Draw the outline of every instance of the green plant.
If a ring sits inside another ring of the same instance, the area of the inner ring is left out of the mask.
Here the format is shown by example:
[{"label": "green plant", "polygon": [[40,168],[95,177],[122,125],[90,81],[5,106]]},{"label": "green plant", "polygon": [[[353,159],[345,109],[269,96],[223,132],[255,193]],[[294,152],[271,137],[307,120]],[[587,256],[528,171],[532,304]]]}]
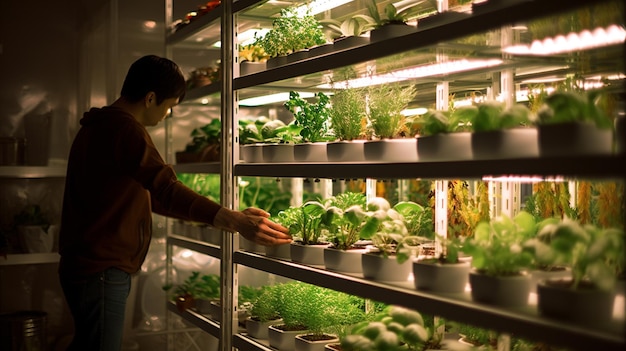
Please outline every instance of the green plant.
[{"label": "green plant", "polygon": [[214,274],[204,275],[197,271],[193,271],[182,283],[177,285],[169,284],[163,286],[163,290],[168,292],[173,289],[171,298],[174,299],[178,297],[186,297],[190,296],[196,299],[214,299],[220,297],[220,277]]},{"label": "green plant", "polygon": [[273,216],[277,215],[279,212],[288,208],[292,197],[291,192],[283,189],[275,179],[259,177],[242,177],[239,183],[239,192],[240,208],[254,207],[263,209]]},{"label": "green plant", "polygon": [[461,239],[454,237],[444,237],[441,235],[437,234],[438,238],[438,243],[436,244],[441,246],[441,251],[438,257],[422,259],[421,262],[438,262],[443,264],[448,263],[459,263],[459,257],[463,247],[463,242]]},{"label": "green plant", "polygon": [[332,129],[336,137],[340,140],[348,140],[363,139],[365,136],[363,125],[367,117],[365,104],[366,98],[366,89],[348,88],[346,89],[335,89],[331,98],[330,121]]},{"label": "green plant", "polygon": [[219,202],[220,196],[220,179],[219,175],[211,174],[185,173],[177,173],[177,178],[185,185],[199,194],[209,198],[214,201]]},{"label": "green plant", "polygon": [[218,119],[212,119],[211,122],[201,127],[193,129],[190,135],[192,139],[186,146],[185,152],[197,153],[201,152],[206,148],[210,146],[214,146],[219,147],[221,140],[221,121]]},{"label": "green plant", "polygon": [[289,96],[289,100],[284,103],[285,108],[293,114],[295,119],[294,125],[301,127],[300,134],[303,142],[320,142],[327,141],[332,139],[329,132],[329,118],[330,112],[329,103],[330,99],[326,94],[319,92],[315,95],[317,102],[312,104],[300,97],[299,93],[290,90]]},{"label": "green plant", "polygon": [[489,222],[483,221],[478,224],[472,237],[464,241],[462,251],[472,257],[472,265],[478,272],[493,276],[506,276],[517,275],[533,264],[533,255],[522,248],[523,243],[537,233],[537,225],[533,216],[527,212],[521,211],[512,218],[504,215],[493,219]]},{"label": "green plant", "polygon": [[271,29],[262,37],[256,37],[254,44],[259,46],[271,57],[275,57],[289,54],[301,50],[326,43],[321,25],[314,16],[308,14],[301,16],[297,14],[294,8],[281,9],[280,16],[273,20]]},{"label": "green plant", "polygon": [[602,92],[600,90],[585,92],[580,92],[568,90],[556,91],[545,98],[544,103],[538,112],[538,124],[560,124],[562,123],[588,121],[594,124],[599,128],[610,129],[614,126],[612,120],[598,107],[597,103]]},{"label": "green plant", "polygon": [[522,104],[513,104],[510,108],[505,108],[504,104],[497,102],[485,102],[477,105],[476,115],[473,117],[471,125],[474,132],[482,132],[499,130],[526,126],[530,126],[534,119],[529,108]]},{"label": "green plant", "polygon": [[14,216],[14,225],[17,226],[21,225],[28,226],[42,226],[47,232],[47,228],[50,226],[50,222],[48,218],[43,212],[40,206],[36,204],[32,204],[24,207],[19,213]]},{"label": "green plant", "polygon": [[338,249],[345,250],[352,248],[357,241],[362,237],[362,231],[372,228],[365,223],[360,215],[366,205],[366,197],[363,193],[347,192],[333,197],[327,200],[329,203],[325,215],[324,213],[326,225],[329,229],[330,240],[334,247]]},{"label": "green plant", "polygon": [[392,3],[387,4],[383,9],[382,14],[379,9],[375,0],[369,0],[366,4],[369,15],[376,24],[376,27],[381,27],[388,24],[404,24],[416,15],[418,10],[414,8],[415,4],[412,3],[404,7],[396,8],[396,6]]},{"label": "green plant", "polygon": [[259,293],[255,299],[251,301],[251,306],[249,310],[251,317],[259,321],[264,322],[278,319],[280,318],[279,307],[282,303],[278,291],[281,287],[280,285],[268,285],[266,286],[262,286]]},{"label": "green plant", "polygon": [[358,36],[374,28],[376,24],[372,17],[364,15],[356,15],[342,21],[331,19],[326,19],[320,20],[321,24],[326,26],[331,32],[331,38],[335,40],[335,39],[352,36]]},{"label": "green plant", "polygon": [[297,207],[291,207],[281,212],[273,219],[277,222],[288,228],[290,233],[301,241],[305,245],[311,245],[323,243],[322,236],[323,227],[322,222],[322,215],[327,212],[327,205],[314,200],[308,201],[301,206]]},{"label": "green plant", "polygon": [[404,87],[398,84],[381,84],[372,86],[368,89],[369,105],[369,114],[368,116],[370,125],[375,136],[382,139],[389,138],[395,138],[403,136],[405,126],[405,117],[400,112],[407,107],[414,97],[417,89],[413,86]]},{"label": "green plant", "polygon": [[571,287],[575,289],[584,282],[589,282],[599,289],[610,290],[614,287],[618,274],[624,271],[625,257],[624,230],[619,228],[599,228],[590,224],[582,225],[577,221],[566,217],[562,220],[548,219],[543,221],[536,238],[529,239],[524,245],[527,251],[533,254],[538,263],[546,265],[565,265],[571,267],[572,281]]},{"label": "green plant", "polygon": [[486,346],[490,349],[495,349],[497,346],[497,335],[495,331],[479,327],[464,323],[456,322],[451,322],[452,330],[456,331],[462,336],[463,340],[473,345],[478,347],[482,347]]},{"label": "green plant", "polygon": [[421,130],[421,134],[425,136],[458,132],[471,131],[471,124],[478,111],[477,106],[464,106],[447,111],[435,110],[430,110],[420,117],[422,126]]},{"label": "green plant", "polygon": [[418,350],[422,350],[431,337],[431,331],[424,326],[424,320],[422,316],[419,312],[398,306],[393,305],[387,307],[384,311],[376,315],[372,321],[365,321],[356,325],[347,336],[341,339],[341,346],[343,351],[364,351],[368,350],[375,351]]},{"label": "green plant", "polygon": [[256,120],[243,119],[239,120],[238,129],[239,127],[240,141],[241,144],[267,143],[289,143],[293,144],[302,142],[302,138],[300,134],[302,127],[298,126],[293,123],[286,124],[280,120],[270,120],[265,117],[261,117]]}]

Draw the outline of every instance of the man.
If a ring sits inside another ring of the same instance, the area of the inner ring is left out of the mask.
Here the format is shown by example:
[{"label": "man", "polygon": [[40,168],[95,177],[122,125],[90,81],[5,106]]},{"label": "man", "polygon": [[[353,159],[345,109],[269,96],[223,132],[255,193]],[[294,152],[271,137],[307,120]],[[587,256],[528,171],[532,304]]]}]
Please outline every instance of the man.
[{"label": "man", "polygon": [[69,350],[92,351],[119,350],[121,346],[126,301],[130,288],[130,275],[139,270],[145,258],[151,237],[151,212],[177,218],[207,223],[224,230],[240,233],[245,238],[263,245],[287,244],[292,240],[286,228],[269,220],[269,214],[257,208],[234,211],[197,194],[178,181],[171,166],[164,164],[145,127],[156,125],[165,118],[169,110],[183,100],[186,88],[184,76],[176,63],[164,58],[151,55],[141,58],[131,65],[122,87],[121,97],[111,105],[101,108],[93,108],[82,117],[80,129],[71,147],[67,170],[60,234],[60,255],[59,276],[65,296],[74,319],[75,335]]}]

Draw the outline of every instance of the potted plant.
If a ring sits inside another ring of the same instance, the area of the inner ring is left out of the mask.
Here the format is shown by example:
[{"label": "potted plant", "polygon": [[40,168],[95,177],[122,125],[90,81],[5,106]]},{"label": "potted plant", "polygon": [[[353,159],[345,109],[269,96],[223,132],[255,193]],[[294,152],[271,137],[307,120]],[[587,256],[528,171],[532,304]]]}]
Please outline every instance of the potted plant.
[{"label": "potted plant", "polygon": [[329,142],[327,146],[327,156],[329,161],[364,161],[364,153],[365,131],[364,125],[367,119],[366,110],[366,89],[345,87],[345,89],[339,88],[335,89],[331,99],[331,105],[329,113],[331,128],[338,141]]},{"label": "potted plant", "polygon": [[333,45],[336,50],[342,50],[357,46],[366,45],[369,41],[369,37],[362,35],[365,33],[375,28],[375,23],[372,17],[363,15],[355,15],[342,21],[331,19],[326,19],[320,20],[321,24],[326,26],[331,32],[330,36],[333,40]]},{"label": "potted plant", "polygon": [[287,55],[291,56],[290,61],[295,61],[306,57],[306,49],[326,43],[321,25],[314,16],[308,14],[301,16],[297,14],[294,8],[286,8],[280,10],[280,16],[274,19],[272,23],[272,28],[262,37],[256,38],[255,44],[260,46],[270,57],[267,63],[267,68],[273,68],[284,64],[288,62]]},{"label": "potted plant", "polygon": [[[367,251],[365,245],[368,241],[362,240],[362,237],[371,236],[376,229],[377,231],[377,226],[371,225],[369,221],[364,221],[362,215],[365,211],[366,205],[366,198],[365,194],[352,192],[345,192],[327,200],[329,205],[324,216],[324,221],[329,233],[330,246],[324,249],[324,264],[326,269],[336,271],[348,273],[361,273],[361,255]],[[360,241],[361,245],[357,245]]]},{"label": "potted plant", "polygon": [[[213,300],[219,297],[219,289],[220,285],[219,276],[215,275],[202,275],[199,271],[194,271],[180,284],[175,285],[169,284],[163,286],[163,290],[167,292],[173,289],[171,293],[171,299],[174,300],[179,311],[183,312],[188,309],[196,307],[199,300]],[[212,312],[204,309],[205,305],[201,302],[201,306],[198,312],[209,314]]]},{"label": "potted plant", "polygon": [[613,122],[596,104],[601,91],[579,92],[567,90],[553,92],[545,100],[543,105],[538,112],[537,126],[538,130],[539,150],[541,156],[558,156],[611,154],[613,146]]},{"label": "potted plant", "polygon": [[14,216],[14,223],[22,250],[27,253],[47,253],[52,252],[59,226],[51,224],[49,218],[44,213],[38,204],[24,206],[23,210]]},{"label": "potted plant", "polygon": [[367,321],[357,324],[351,331],[351,333],[341,340],[341,350],[348,351],[374,350],[381,351],[420,350],[428,343],[431,335],[431,331],[424,327],[424,320],[422,316],[419,312],[399,306],[392,305],[388,307],[371,321]]},{"label": "potted plant", "polygon": [[571,275],[569,278],[541,280],[537,287],[538,309],[542,315],[565,320],[580,324],[598,326],[605,325],[612,320],[616,282],[618,274],[624,270],[625,262],[624,230],[620,228],[599,228],[590,224],[582,225],[577,221],[566,217],[562,221],[548,223],[538,232],[537,237],[528,240],[524,246],[532,253],[537,261],[544,264],[556,264],[569,266]]},{"label": "potted plant", "polygon": [[462,106],[448,111],[434,110],[429,110],[419,118],[421,125],[420,132],[417,138],[417,150],[419,161],[442,161],[465,160],[472,158],[471,135],[471,123],[477,112],[477,106]]},{"label": "potted plant", "polygon": [[284,103],[284,107],[293,114],[295,119],[294,125],[300,128],[301,142],[294,145],[294,161],[317,162],[323,162],[327,161],[327,141],[331,139],[329,127],[329,98],[326,94],[319,92],[315,94],[316,102],[312,103],[305,100],[295,91],[290,91],[289,96],[289,100]]},{"label": "potted plant", "polygon": [[330,245],[323,235],[322,215],[327,212],[327,205],[315,200],[311,200],[298,207],[292,207],[280,212],[276,218],[277,222],[288,228],[290,233],[294,236],[294,240],[290,245],[290,256],[292,261],[312,265],[324,265],[324,249]]},{"label": "potted plant", "polygon": [[388,3],[383,9],[382,14],[375,0],[370,0],[366,2],[369,15],[376,24],[375,28],[370,33],[370,41],[375,42],[393,37],[405,35],[416,32],[417,28],[407,23],[409,20],[417,14],[416,9],[414,9],[412,3],[404,7],[398,8],[392,3]]},{"label": "potted plant", "polygon": [[176,152],[176,159],[177,163],[214,162],[220,161],[221,129],[221,121],[218,119],[213,119],[211,122],[201,127],[195,128],[191,132],[190,136],[192,139],[186,146],[184,151]]},{"label": "potted plant", "polygon": [[278,291],[281,287],[280,285],[268,285],[262,287],[257,297],[252,302],[249,311],[250,317],[247,318],[245,323],[247,332],[251,337],[258,339],[268,339],[268,329],[270,325],[283,323],[279,313],[279,305],[282,303]]},{"label": "potted plant", "polygon": [[522,104],[515,104],[508,108],[504,108],[504,104],[497,102],[485,102],[477,105],[476,114],[473,118],[471,127],[473,131],[471,135],[472,154],[474,159],[491,159],[537,157],[539,153],[538,148],[537,129],[532,125],[535,118],[528,107]]},{"label": "potted plant", "polygon": [[192,70],[187,81],[187,89],[194,89],[211,84],[218,82],[221,78],[221,66],[219,63],[215,66],[200,67]]},{"label": "potted plant", "polygon": [[474,269],[470,272],[469,281],[471,289],[472,300],[501,306],[523,306],[527,304],[530,291],[530,277],[526,271],[533,264],[533,255],[521,248],[524,242],[536,234],[537,225],[533,216],[527,212],[521,211],[512,218],[502,215],[489,221],[483,221],[478,224],[472,237],[464,241],[463,252],[472,257],[471,264]]},{"label": "potted plant", "polygon": [[240,76],[246,75],[258,72],[265,70],[266,66],[266,62],[269,57],[269,55],[264,51],[262,47],[254,43],[245,45],[241,45],[239,48]]},{"label": "potted plant", "polygon": [[429,258],[428,257],[415,260],[413,263],[414,285],[417,290],[427,290],[435,292],[450,293],[463,293],[468,282],[470,270],[470,262],[467,260],[460,260],[460,255],[462,248],[462,240],[454,237],[450,238],[439,236],[437,244],[441,246],[440,252],[437,257]]},{"label": "potted plant", "polygon": [[369,106],[368,119],[375,140],[368,140],[364,145],[364,151],[365,159],[369,161],[402,162],[412,162],[417,160],[417,154],[416,139],[411,136],[405,136],[406,120],[401,111],[406,108],[415,95],[416,91],[414,86],[403,87],[395,82],[394,84],[382,84],[371,86],[368,90]]},{"label": "potted plant", "polygon": [[[364,239],[372,240],[372,246],[368,253],[362,254],[362,270],[365,278],[383,281],[404,281],[408,279],[412,268],[409,258],[415,255],[421,241],[419,237],[414,236],[407,230],[405,217],[400,213],[418,204],[407,202],[398,204],[392,208],[386,199],[377,197],[368,202],[368,211],[363,214],[367,221],[367,225],[377,229],[373,230],[363,231]],[[374,233],[369,237],[365,234]]]}]

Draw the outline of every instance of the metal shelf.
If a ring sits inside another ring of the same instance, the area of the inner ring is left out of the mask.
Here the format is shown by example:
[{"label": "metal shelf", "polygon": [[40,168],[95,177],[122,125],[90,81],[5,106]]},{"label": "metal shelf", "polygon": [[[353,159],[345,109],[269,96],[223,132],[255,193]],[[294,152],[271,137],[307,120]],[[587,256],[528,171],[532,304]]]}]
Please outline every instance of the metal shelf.
[{"label": "metal shelf", "polygon": [[33,179],[38,178],[64,178],[66,174],[66,168],[57,166],[53,167],[37,166],[0,166],[0,178],[29,178]]},{"label": "metal shelf", "polygon": [[587,350],[595,349],[610,350],[622,350],[626,342],[624,335],[624,320],[616,321],[610,330],[595,330],[570,324],[566,322],[549,320],[538,316],[534,302],[523,308],[502,308],[473,302],[469,292],[462,294],[436,294],[415,290],[411,282],[395,283],[384,283],[367,280],[358,275],[348,275],[327,271],[320,267],[302,265],[288,261],[270,258],[254,253],[238,251],[233,256],[235,263],[274,274],[331,289],[391,304],[397,304],[429,314],[441,316],[456,321],[480,325],[486,328],[544,341],[550,344]]},{"label": "metal shelf", "polygon": [[0,257],[0,266],[20,265],[37,264],[47,264],[58,263],[60,259],[59,252],[53,252],[51,253],[36,253],[14,254],[8,254],[6,258]]},{"label": "metal shelf", "polygon": [[220,247],[201,241],[192,239],[178,235],[171,234],[167,238],[167,244],[185,248],[213,257],[217,258],[221,258],[221,251]]},{"label": "metal shelf", "polygon": [[206,332],[215,337],[218,338],[220,337],[220,324],[204,315],[200,314],[195,311],[191,310],[185,310],[184,312],[180,312],[177,307],[175,303],[170,301],[167,305],[168,310],[178,315],[187,321]]},{"label": "metal shelf", "polygon": [[351,179],[366,178],[389,179],[415,178],[450,179],[473,178],[480,178],[484,176],[520,175],[529,176],[567,176],[583,178],[587,177],[610,178],[626,178],[626,155],[619,156],[592,156],[545,158],[504,159],[500,160],[478,160],[439,162],[387,163],[358,162],[342,163],[260,163],[250,164],[242,163],[235,165],[234,174],[238,176],[296,177],[313,178]]}]

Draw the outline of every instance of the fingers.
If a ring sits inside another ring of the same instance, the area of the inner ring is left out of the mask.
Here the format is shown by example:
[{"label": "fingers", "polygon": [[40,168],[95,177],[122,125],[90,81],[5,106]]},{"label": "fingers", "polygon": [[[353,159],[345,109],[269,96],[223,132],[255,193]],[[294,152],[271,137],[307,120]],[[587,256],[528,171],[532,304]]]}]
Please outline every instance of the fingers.
[{"label": "fingers", "polygon": [[259,243],[266,246],[270,246],[290,243],[292,240],[292,236],[289,234],[288,229],[279,224],[264,218],[259,224],[257,238]]},{"label": "fingers", "polygon": [[264,210],[252,207],[251,207],[241,211],[248,215],[252,215],[259,216],[266,218],[269,218],[270,214]]}]

